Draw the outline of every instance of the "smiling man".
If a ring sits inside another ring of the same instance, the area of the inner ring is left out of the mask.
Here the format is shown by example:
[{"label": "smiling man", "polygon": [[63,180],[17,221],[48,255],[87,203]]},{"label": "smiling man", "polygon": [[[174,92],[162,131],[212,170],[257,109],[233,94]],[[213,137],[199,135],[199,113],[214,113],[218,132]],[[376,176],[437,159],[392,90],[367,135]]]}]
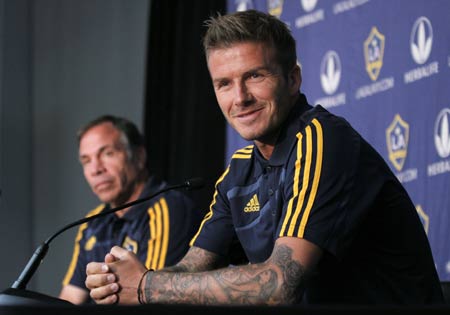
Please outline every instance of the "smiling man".
[{"label": "smiling man", "polygon": [[[157,269],[177,263],[187,251],[189,241],[197,229],[201,219],[201,212],[195,208],[191,199],[180,192],[170,190],[144,203],[127,208],[102,218],[84,224],[79,228],[75,243],[73,257],[64,280],[60,298],[79,304],[89,301],[89,292],[85,286],[86,266],[89,261],[103,260],[112,246],[118,245],[136,254],[140,261],[148,268]],[[79,151],[79,158],[85,178],[94,193],[103,203],[87,215],[90,216],[120,205],[148,196],[163,188],[166,184],[149,175],[146,165],[146,154],[143,138],[135,125],[126,119],[112,116],[102,116],[84,126],[78,133]]]},{"label": "smiling man", "polygon": [[[442,302],[442,294],[427,238],[413,204],[400,183],[380,156],[345,120],[330,113],[321,106],[311,106],[300,92],[301,74],[296,55],[296,44],[286,25],[277,18],[261,12],[251,10],[210,18],[203,45],[218,104],[229,124],[245,139],[252,140],[255,144],[236,151],[229,165],[217,182],[211,206],[191,244],[190,250],[176,266],[157,271],[148,270],[130,253],[118,247],[113,248],[103,261],[88,264],[86,284],[91,290],[91,297],[98,303],[164,303],[277,305],[282,304],[429,304]],[[237,236],[251,264],[227,267],[229,253]]]}]

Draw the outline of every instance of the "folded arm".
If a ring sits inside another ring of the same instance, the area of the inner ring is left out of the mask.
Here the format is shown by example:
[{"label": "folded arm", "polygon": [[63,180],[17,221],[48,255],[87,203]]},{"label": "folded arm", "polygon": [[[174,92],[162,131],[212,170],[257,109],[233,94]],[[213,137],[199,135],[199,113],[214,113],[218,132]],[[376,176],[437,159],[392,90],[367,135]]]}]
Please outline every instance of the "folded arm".
[{"label": "folded arm", "polygon": [[[192,247],[184,259],[177,265],[160,271],[147,273],[141,284],[143,295],[141,299],[148,303],[180,303],[217,305],[222,304],[266,304],[270,305],[295,303],[300,299],[306,282],[309,270],[313,269],[315,265],[321,256],[321,250],[315,245],[303,239],[288,237],[284,237],[277,240],[271,257],[266,261],[262,263],[216,269],[224,264],[218,255],[199,248]],[[91,297],[99,303],[104,304],[117,302],[127,304],[138,304],[137,293],[137,286],[142,275],[146,269],[133,254],[119,247],[114,247],[110,253],[116,258],[113,263],[92,263],[88,265],[86,285],[91,289]]]},{"label": "folded arm", "polygon": [[208,304],[214,305],[221,304],[236,304],[245,305],[266,304],[270,305],[279,304],[291,304],[297,302],[301,297],[308,271],[320,258],[321,252],[318,247],[307,241],[295,238],[281,238],[276,243],[271,257],[264,263],[224,268],[207,272],[193,273],[179,273],[157,272],[147,274],[144,289],[144,301],[148,303],[175,303]]}]

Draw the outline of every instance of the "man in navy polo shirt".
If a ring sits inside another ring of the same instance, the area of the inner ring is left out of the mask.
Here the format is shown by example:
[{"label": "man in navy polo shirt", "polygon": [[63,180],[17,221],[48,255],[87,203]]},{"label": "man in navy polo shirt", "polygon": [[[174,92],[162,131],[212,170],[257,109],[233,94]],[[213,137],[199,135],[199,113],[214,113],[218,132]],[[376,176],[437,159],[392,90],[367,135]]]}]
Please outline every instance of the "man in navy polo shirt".
[{"label": "man in navy polo shirt", "polygon": [[[414,206],[404,189],[378,153],[343,119],[335,116],[320,106],[312,107],[300,91],[301,73],[296,56],[295,41],[284,23],[267,14],[251,10],[212,18],[207,23],[208,28],[204,41],[207,63],[218,102],[227,121],[244,139],[253,140],[254,144],[236,152],[226,170],[217,182],[212,204],[191,244],[190,250],[176,266],[155,272],[147,269],[131,254],[118,247],[113,248],[102,263],[90,263],[87,268],[87,285],[91,289],[91,297],[98,303],[165,303],[274,305],[279,304],[429,304],[442,302],[442,294],[427,238]],[[227,265],[227,257],[237,237],[251,264],[219,268]]]},{"label": "man in navy polo shirt", "polygon": [[[80,304],[88,301],[89,293],[85,286],[86,266],[91,261],[102,260],[112,247],[116,245],[136,254],[140,261],[148,268],[157,270],[177,263],[184,255],[188,249],[188,244],[198,227],[201,220],[201,212],[195,208],[191,199],[183,193],[173,190],[161,194],[148,201],[81,225],[77,233],[72,259],[65,277],[60,297],[76,304]],[[112,116],[102,116],[84,126],[78,133],[79,151],[79,158],[85,177],[93,192],[103,203],[89,213],[90,216],[120,205],[148,196],[164,188],[166,184],[149,175],[146,165],[146,155],[143,137],[133,123],[123,118]]]}]

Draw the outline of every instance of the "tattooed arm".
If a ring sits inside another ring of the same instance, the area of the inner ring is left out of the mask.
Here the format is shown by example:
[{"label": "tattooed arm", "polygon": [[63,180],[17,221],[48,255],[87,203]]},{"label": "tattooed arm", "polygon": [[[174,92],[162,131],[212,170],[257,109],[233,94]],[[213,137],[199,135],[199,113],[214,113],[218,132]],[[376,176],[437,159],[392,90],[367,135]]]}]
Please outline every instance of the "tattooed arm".
[{"label": "tattooed arm", "polygon": [[[141,298],[147,303],[180,303],[217,305],[222,304],[247,304],[251,305],[262,304],[274,305],[279,304],[291,304],[297,302],[301,296],[309,270],[313,268],[321,257],[321,250],[315,245],[303,239],[285,237],[277,240],[271,257],[264,263],[224,268],[215,270],[210,270],[217,266],[218,259],[217,255],[198,248],[192,248],[183,260],[177,266],[160,271],[147,273],[141,287],[144,293]],[[117,302],[127,304],[137,304],[137,285],[145,269],[133,254],[119,247],[114,247],[111,252],[117,258],[115,262],[105,265],[102,276],[113,275],[112,279],[102,278],[100,282],[95,278],[99,272],[91,268],[92,273],[89,277],[90,268],[88,264],[88,277],[93,281],[90,285],[87,280],[86,284],[91,290],[91,296],[97,303],[104,304]],[[195,262],[201,261],[205,264],[191,263],[191,259]]]},{"label": "tattooed arm", "polygon": [[[110,304],[119,302],[126,304],[134,304],[138,303],[137,296],[137,286],[143,274],[146,270],[145,266],[139,261],[135,254],[116,245],[105,258],[105,262],[92,262],[87,265],[86,272],[87,276],[85,284],[90,291],[90,296],[99,304]],[[196,247],[192,247],[181,261],[177,265],[163,269],[165,273],[171,273],[198,272],[216,269],[226,265],[226,259],[211,252]]]},{"label": "tattooed arm", "polygon": [[308,270],[312,268],[320,258],[321,250],[316,246],[305,240],[294,238],[281,238],[276,243],[271,257],[264,263],[234,267],[199,273],[174,273],[156,272],[147,274],[144,287],[144,301],[148,303],[180,303],[203,304],[291,304],[297,302],[302,294]]},{"label": "tattooed arm", "polygon": [[226,266],[227,263],[225,258],[213,253],[197,247],[191,247],[186,254],[182,260],[177,264],[173,266],[164,268],[160,271],[169,272],[198,272],[212,270],[222,267]]}]

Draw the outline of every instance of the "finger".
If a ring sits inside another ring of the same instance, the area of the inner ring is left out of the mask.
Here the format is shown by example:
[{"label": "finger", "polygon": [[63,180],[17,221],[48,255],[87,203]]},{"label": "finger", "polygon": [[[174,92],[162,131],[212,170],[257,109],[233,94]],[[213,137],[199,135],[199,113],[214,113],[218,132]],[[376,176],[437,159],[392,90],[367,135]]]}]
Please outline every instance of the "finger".
[{"label": "finger", "polygon": [[117,279],[115,275],[111,273],[106,273],[108,274],[95,274],[89,275],[86,277],[85,284],[87,288],[92,289],[98,288],[104,286],[114,283]]},{"label": "finger", "polygon": [[94,299],[95,303],[101,305],[107,305],[114,304],[118,302],[118,298],[117,294],[113,294],[115,295],[111,295],[103,299],[96,300]]},{"label": "finger", "polygon": [[117,283],[113,283],[105,286],[99,287],[91,290],[90,293],[91,298],[95,300],[97,303],[102,304],[108,304],[115,303],[119,297],[115,296],[119,289],[119,285]]},{"label": "finger", "polygon": [[107,273],[109,270],[109,268],[105,263],[101,262],[91,262],[87,264],[86,269],[86,273],[87,275],[96,274],[100,274]]},{"label": "finger", "polygon": [[129,251],[123,248],[118,246],[115,246],[111,248],[110,253],[112,255],[117,259],[121,259],[122,257],[128,253],[129,253]]},{"label": "finger", "polygon": [[118,260],[115,256],[109,253],[105,255],[105,263],[111,263],[117,260]]}]

